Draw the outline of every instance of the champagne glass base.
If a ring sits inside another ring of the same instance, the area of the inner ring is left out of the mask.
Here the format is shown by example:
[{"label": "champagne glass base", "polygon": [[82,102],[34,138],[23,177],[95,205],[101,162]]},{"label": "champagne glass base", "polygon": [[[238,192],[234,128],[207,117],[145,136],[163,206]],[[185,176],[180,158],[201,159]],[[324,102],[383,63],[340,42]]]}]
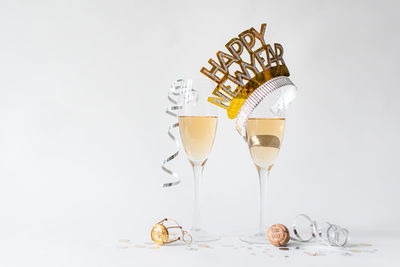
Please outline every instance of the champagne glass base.
[{"label": "champagne glass base", "polygon": [[220,239],[220,236],[215,234],[209,234],[209,233],[205,231],[200,229],[199,230],[195,229],[197,230],[190,230],[189,232],[192,237],[192,241],[195,243],[200,243],[207,242],[216,241]]},{"label": "champagne glass base", "polygon": [[267,234],[265,233],[255,233],[257,234],[248,235],[240,237],[240,240],[247,243],[252,244],[270,244],[269,239],[268,241]]}]

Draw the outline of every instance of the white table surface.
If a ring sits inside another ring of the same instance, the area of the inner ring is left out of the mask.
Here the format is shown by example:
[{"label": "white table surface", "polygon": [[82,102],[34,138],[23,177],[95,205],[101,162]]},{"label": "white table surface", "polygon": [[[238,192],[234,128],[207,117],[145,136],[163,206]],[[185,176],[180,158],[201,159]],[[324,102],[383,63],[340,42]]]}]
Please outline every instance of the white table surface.
[{"label": "white table surface", "polygon": [[189,248],[180,244],[159,247],[147,241],[136,241],[132,239],[128,242],[121,242],[117,240],[105,241],[27,240],[0,240],[0,267],[19,266],[108,266],[238,266],[266,266],[272,264],[271,266],[400,266],[400,233],[376,233],[352,233],[352,240],[350,246],[346,248],[331,248],[324,245],[314,244],[292,244],[286,252],[270,245],[249,245],[240,241],[235,237],[226,237],[218,241],[199,245],[194,245]]}]

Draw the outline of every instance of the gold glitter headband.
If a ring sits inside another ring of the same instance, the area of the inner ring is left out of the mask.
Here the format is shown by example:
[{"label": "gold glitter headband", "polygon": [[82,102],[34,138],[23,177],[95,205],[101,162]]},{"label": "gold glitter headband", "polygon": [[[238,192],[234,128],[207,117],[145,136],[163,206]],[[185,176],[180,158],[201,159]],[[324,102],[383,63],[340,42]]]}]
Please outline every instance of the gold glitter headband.
[{"label": "gold glitter headband", "polygon": [[262,24],[260,31],[251,28],[239,34],[238,37],[231,39],[225,46],[229,53],[218,51],[217,56],[218,62],[212,59],[207,62],[212,66],[208,69],[203,67],[200,72],[218,84],[207,101],[227,110],[228,117],[231,119],[237,118],[236,127],[242,135],[245,123],[252,112],[259,103],[267,96],[283,86],[295,86],[288,77],[290,74],[283,58],[283,47],[278,43],[271,45],[266,43],[264,37],[266,29],[266,24]]}]

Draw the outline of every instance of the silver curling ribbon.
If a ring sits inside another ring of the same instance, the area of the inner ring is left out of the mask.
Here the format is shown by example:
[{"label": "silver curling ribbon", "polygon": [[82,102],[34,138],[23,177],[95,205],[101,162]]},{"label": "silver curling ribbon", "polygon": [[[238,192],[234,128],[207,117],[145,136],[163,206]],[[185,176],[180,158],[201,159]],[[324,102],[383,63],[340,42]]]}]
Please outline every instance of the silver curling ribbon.
[{"label": "silver curling ribbon", "polygon": [[[198,96],[196,91],[192,87],[192,80],[178,79],[171,84],[168,94],[168,100],[173,104],[166,109],[166,113],[176,118],[178,117],[178,111],[182,109],[184,104],[194,101],[198,101]],[[163,161],[161,169],[176,179],[174,181],[162,184],[162,187],[169,187],[173,186],[178,185],[181,181],[178,174],[170,169],[166,168],[166,164],[174,159],[179,155],[180,149],[180,143],[178,138],[174,135],[173,130],[178,127],[180,123],[176,122],[168,127],[168,135],[175,143],[177,150]]]},{"label": "silver curling ribbon", "polygon": [[[337,225],[332,224],[328,222],[322,223],[320,227],[317,226],[317,222],[313,220],[308,216],[304,214],[300,214],[295,217],[292,227],[295,237],[290,239],[301,242],[308,242],[314,240],[318,240],[330,246],[337,247],[344,247],[348,244],[349,240],[349,232],[348,230]],[[304,233],[300,235],[300,230],[299,225],[301,225],[301,219],[305,225],[306,230],[309,234],[309,236],[304,236]]]}]

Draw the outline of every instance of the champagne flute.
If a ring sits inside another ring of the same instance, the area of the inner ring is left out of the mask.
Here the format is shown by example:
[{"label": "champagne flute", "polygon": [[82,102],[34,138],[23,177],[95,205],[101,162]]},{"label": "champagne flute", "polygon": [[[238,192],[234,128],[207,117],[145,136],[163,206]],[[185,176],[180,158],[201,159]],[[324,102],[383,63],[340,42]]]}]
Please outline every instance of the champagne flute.
[{"label": "champagne flute", "polygon": [[260,202],[259,229],[257,233],[248,236],[240,237],[242,241],[252,244],[264,244],[269,243],[266,233],[267,233],[266,210],[267,198],[266,200],[267,181],[274,163],[279,153],[283,137],[285,126],[285,117],[275,117],[269,114],[258,113],[254,112],[247,121],[246,126],[246,141],[248,145],[251,157],[255,165],[259,175],[260,191]]},{"label": "champagne flute", "polygon": [[182,143],[188,159],[193,168],[194,178],[194,203],[192,227],[190,232],[195,242],[202,242],[218,240],[218,236],[209,234],[201,228],[200,207],[200,184],[202,179],[204,167],[212,148],[216,132],[218,118],[217,113],[217,109],[204,99],[199,99],[199,101],[193,101],[184,105],[179,114],[179,126]]}]

